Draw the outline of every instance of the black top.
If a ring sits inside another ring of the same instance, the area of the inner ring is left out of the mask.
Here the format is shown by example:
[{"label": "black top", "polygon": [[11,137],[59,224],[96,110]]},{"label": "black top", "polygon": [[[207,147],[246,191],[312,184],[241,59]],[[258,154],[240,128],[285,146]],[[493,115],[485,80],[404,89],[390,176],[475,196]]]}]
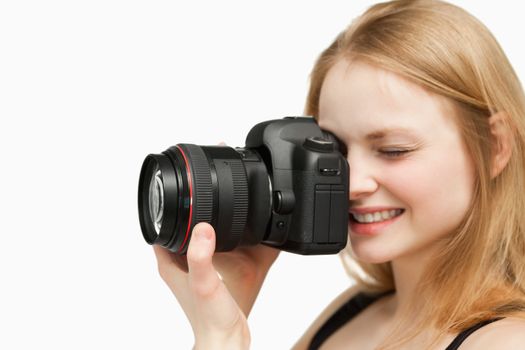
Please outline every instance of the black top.
[{"label": "black top", "polygon": [[[367,295],[363,293],[359,293],[338,309],[323,325],[314,336],[307,350],[317,350],[328,337],[350,320],[375,301],[386,295],[393,293],[393,291],[389,291],[378,295]],[[456,350],[468,336],[478,329],[488,324],[501,319],[501,317],[483,321],[465,330],[459,334],[445,350]]]}]

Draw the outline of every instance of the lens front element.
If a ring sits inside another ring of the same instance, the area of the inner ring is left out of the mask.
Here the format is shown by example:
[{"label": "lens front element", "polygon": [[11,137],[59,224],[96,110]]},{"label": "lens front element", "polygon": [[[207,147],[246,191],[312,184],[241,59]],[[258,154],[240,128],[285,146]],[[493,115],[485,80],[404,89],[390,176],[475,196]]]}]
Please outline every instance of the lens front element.
[{"label": "lens front element", "polygon": [[[177,223],[179,217],[180,201],[185,199],[185,195],[179,196],[179,187],[178,182],[182,183],[180,174],[177,173],[179,166],[174,166],[171,160],[165,154],[150,154],[145,159],[142,166],[139,182],[139,193],[138,200],[140,224],[144,238],[150,244],[156,244],[167,245],[173,238],[173,230]],[[173,213],[167,216],[166,213]]]},{"label": "lens front element", "polygon": [[160,168],[159,170],[157,166],[150,181],[149,196],[149,204],[150,216],[155,229],[156,233],[159,234],[161,229],[163,216],[164,206],[164,191],[162,178]]}]

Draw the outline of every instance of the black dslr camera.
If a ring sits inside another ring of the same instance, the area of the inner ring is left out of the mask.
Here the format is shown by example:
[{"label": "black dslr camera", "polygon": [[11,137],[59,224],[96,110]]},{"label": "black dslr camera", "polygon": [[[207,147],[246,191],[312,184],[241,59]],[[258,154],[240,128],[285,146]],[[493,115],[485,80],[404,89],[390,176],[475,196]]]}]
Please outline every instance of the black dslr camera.
[{"label": "black dslr camera", "polygon": [[305,117],[286,117],[281,119],[262,122],[253,127],[247,136],[245,148],[233,148],[225,146],[201,146],[190,144],[179,144],[170,148],[161,154],[149,154],[142,165],[139,183],[138,204],[141,229],[145,240],[150,244],[158,244],[177,254],[186,254],[193,227],[200,222],[210,223],[216,231],[216,252],[228,251],[240,246],[263,244],[294,253],[305,254],[335,254],[346,246],[349,214],[348,209],[348,189],[349,173],[348,164],[339,151],[338,141],[333,135],[320,129],[313,118]]}]

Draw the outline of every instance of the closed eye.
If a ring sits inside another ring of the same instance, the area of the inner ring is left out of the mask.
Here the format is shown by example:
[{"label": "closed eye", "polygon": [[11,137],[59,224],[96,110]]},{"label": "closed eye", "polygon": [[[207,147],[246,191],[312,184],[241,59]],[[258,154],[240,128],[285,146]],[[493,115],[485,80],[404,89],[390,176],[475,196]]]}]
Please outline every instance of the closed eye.
[{"label": "closed eye", "polygon": [[400,157],[405,154],[411,151],[412,150],[402,149],[398,149],[394,150],[380,150],[379,152],[389,158],[396,158]]}]

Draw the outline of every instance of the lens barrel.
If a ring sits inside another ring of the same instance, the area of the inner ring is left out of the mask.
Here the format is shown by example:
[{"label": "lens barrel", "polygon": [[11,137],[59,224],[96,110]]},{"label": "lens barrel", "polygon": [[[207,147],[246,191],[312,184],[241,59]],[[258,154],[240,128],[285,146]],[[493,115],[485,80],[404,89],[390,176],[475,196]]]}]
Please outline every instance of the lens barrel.
[{"label": "lens barrel", "polygon": [[[245,150],[240,153],[231,147],[217,146],[200,146],[189,144],[179,144],[170,148],[161,154],[151,154],[146,157],[142,167],[139,183],[139,217],[143,235],[148,244],[159,244],[178,254],[186,254],[193,227],[200,222],[210,223],[216,230],[216,251],[228,251],[241,244],[257,244],[262,240],[265,228],[271,212],[269,177],[263,162],[253,152]],[[250,211],[250,196],[257,192],[268,198],[253,204]],[[242,160],[248,152],[251,157],[249,163]],[[262,227],[262,230],[251,230],[251,226]],[[250,187],[249,174],[253,174],[252,186]]]}]

